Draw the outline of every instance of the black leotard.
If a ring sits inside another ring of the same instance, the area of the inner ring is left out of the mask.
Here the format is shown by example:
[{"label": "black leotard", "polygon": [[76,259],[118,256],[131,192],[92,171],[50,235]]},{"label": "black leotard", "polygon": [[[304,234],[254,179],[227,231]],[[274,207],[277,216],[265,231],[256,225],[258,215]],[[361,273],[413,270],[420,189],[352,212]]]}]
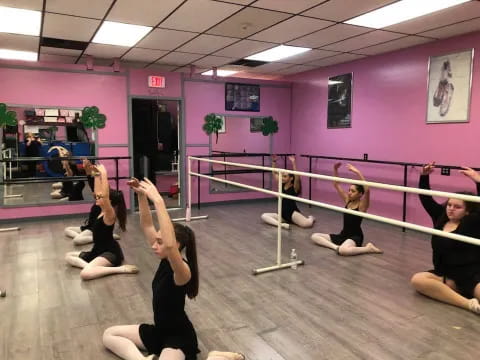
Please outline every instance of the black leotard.
[{"label": "black leotard", "polygon": [[[290,199],[282,198],[282,217],[286,222],[291,223],[292,223],[292,215],[295,211],[300,212],[300,211],[297,206],[295,201]],[[282,192],[289,195],[294,196],[298,196],[298,194],[295,190],[293,185],[287,189],[286,190],[284,184],[282,187]]]},{"label": "black leotard", "polygon": [[[358,247],[362,246],[364,237],[363,232],[361,228],[361,224],[363,220],[363,217],[358,216],[345,213],[343,215],[343,228],[340,234],[330,234],[331,241],[337,245],[341,245],[346,239],[351,239],[355,242]],[[359,207],[350,210],[359,211]],[[348,209],[349,201],[344,208]]]}]

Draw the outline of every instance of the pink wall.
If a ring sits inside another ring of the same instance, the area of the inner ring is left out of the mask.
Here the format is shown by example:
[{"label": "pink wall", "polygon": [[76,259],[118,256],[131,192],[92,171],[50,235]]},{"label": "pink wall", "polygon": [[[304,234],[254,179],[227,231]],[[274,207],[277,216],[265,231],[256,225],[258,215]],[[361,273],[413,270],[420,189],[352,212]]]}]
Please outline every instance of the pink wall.
[{"label": "pink wall", "polygon": [[[428,57],[472,48],[480,42],[480,33],[473,33],[408,49],[312,71],[286,78],[294,82],[292,99],[292,148],[296,153],[361,158],[367,152],[370,159],[422,163],[433,160],[445,165],[459,165],[480,166],[477,155],[479,148],[480,118],[480,57],[475,54],[470,117],[470,122],[461,124],[426,124]],[[326,122],[327,87],[328,77],[350,72],[354,73],[353,88],[352,127],[348,129],[327,129]],[[373,190],[371,212],[401,219],[401,195],[379,190]],[[403,169],[396,166],[357,164],[369,180],[399,184],[403,178]],[[432,178],[432,187],[445,190],[474,189],[472,182],[457,175],[449,177],[436,176]],[[408,195],[408,221],[430,224],[416,196]],[[316,183],[314,199],[339,202],[331,184]],[[332,161],[318,160],[314,171],[331,174]],[[416,186],[418,179],[418,169],[409,169],[409,186]],[[308,166],[302,161],[304,170]]]},{"label": "pink wall", "polygon": [[[284,83],[271,83],[259,81],[255,83],[265,84],[261,88],[261,112],[233,112],[225,111],[224,97],[225,93],[224,83],[186,81],[184,86],[185,100],[185,111],[187,132],[186,137],[186,144],[209,144],[209,138],[203,130],[204,117],[209,113],[240,115],[247,117],[254,116],[272,116],[278,122],[279,132],[273,136],[273,152],[288,152],[290,148],[290,109],[291,89]],[[260,193],[209,194],[208,180],[201,179],[201,194],[202,202],[212,202],[265,197]],[[186,150],[188,155],[208,154],[208,148],[191,147]],[[197,188],[195,184],[192,192],[193,202],[197,200]],[[201,167],[201,172],[208,172],[208,166],[204,163]],[[245,159],[239,158],[237,162],[246,162]],[[194,170],[198,169],[195,163]]]}]

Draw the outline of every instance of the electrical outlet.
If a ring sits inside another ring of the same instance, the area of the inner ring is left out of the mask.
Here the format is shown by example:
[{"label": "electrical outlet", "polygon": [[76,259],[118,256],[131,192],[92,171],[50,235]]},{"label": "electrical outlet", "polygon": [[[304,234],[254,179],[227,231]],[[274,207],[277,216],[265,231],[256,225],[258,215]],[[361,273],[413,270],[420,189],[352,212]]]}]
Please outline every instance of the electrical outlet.
[{"label": "electrical outlet", "polygon": [[446,167],[442,167],[441,170],[441,175],[448,176],[450,176],[450,168]]},{"label": "electrical outlet", "polygon": [[368,160],[368,155],[369,154],[365,153],[363,155],[363,160]]}]

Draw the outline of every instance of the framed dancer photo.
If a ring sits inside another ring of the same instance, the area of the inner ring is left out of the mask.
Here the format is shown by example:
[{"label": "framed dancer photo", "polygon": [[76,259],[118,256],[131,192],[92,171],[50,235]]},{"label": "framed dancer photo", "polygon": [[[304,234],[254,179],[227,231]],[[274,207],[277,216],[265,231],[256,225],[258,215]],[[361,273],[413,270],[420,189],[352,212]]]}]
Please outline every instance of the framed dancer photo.
[{"label": "framed dancer photo", "polygon": [[446,123],[469,122],[469,118],[471,95],[471,88],[473,68],[473,60],[474,50],[470,49],[465,51],[437,56],[431,56],[429,59],[428,74],[428,95],[426,123]]},{"label": "framed dancer photo", "polygon": [[352,91],[352,87],[353,73],[346,74],[330,77],[328,81],[328,96],[327,119],[327,128],[350,128],[351,126]]}]

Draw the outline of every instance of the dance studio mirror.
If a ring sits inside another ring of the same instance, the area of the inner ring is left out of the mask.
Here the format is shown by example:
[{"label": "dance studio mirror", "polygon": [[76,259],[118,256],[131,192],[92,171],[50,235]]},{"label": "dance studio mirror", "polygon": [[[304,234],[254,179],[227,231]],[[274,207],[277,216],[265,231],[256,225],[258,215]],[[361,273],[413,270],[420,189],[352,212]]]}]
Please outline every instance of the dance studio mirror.
[{"label": "dance studio mirror", "polygon": [[[226,153],[251,154],[255,153],[270,154],[272,137],[270,136],[263,136],[261,129],[264,117],[253,117],[216,114],[224,120],[222,129],[218,132],[218,142],[215,133],[210,135],[210,154],[217,155]],[[231,166],[227,166],[219,164],[213,164],[209,170],[214,172],[215,177],[254,186],[261,187],[265,184],[270,184],[271,179],[270,174],[254,173],[250,172],[240,173],[237,172],[248,169]],[[255,165],[262,165],[262,156],[242,156],[234,157],[222,156],[214,159],[222,161],[244,163]],[[210,181],[210,193],[237,192],[250,191],[238,187],[214,181]],[[264,156],[265,165],[270,166],[269,156]],[[234,171],[238,173],[225,174],[224,171]]]},{"label": "dance studio mirror", "polygon": [[[1,159],[12,159],[23,158],[23,161],[4,162],[0,164],[1,170],[2,182],[17,181],[22,183],[3,184],[0,188],[0,201],[2,206],[19,206],[49,204],[68,203],[92,199],[90,188],[83,180],[68,181],[68,175],[61,161],[55,159],[66,149],[73,156],[96,156],[96,133],[91,129],[86,129],[79,120],[83,109],[61,107],[22,105],[7,105],[7,111],[15,111],[18,125],[1,127]],[[72,160],[70,166],[78,176],[84,175],[81,160]],[[48,157],[53,160],[25,161],[29,157]],[[55,183],[47,180],[54,177],[63,177],[66,179]]]}]

